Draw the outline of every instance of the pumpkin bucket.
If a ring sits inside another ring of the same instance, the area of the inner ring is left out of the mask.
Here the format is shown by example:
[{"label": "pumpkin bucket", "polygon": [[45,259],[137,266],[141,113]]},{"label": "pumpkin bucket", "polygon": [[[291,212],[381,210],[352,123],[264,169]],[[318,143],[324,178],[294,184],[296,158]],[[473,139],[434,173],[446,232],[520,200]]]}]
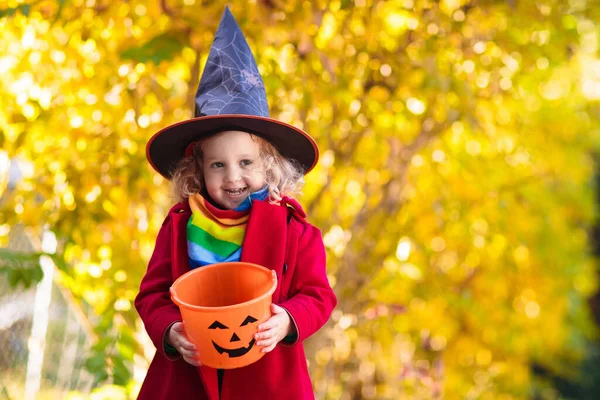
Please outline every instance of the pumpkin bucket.
[{"label": "pumpkin bucket", "polygon": [[260,359],[264,354],[259,347],[255,345],[254,335],[257,331],[258,325],[268,319],[271,315],[270,306],[272,302],[272,297],[277,285],[276,272],[256,264],[241,262],[225,262],[199,267],[179,277],[172,285],[170,291],[173,302],[179,306],[186,333],[190,341],[196,345],[199,354],[198,359],[202,364],[213,368],[228,369],[246,366]]}]

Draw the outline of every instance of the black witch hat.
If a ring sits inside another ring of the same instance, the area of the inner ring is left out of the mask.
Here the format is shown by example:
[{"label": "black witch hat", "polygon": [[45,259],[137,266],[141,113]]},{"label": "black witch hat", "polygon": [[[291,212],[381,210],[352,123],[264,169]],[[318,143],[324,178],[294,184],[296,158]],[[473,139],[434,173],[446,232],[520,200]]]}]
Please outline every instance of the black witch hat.
[{"label": "black witch hat", "polygon": [[261,137],[273,144],[284,157],[298,161],[306,173],[312,169],[318,160],[318,149],[315,141],[301,129],[269,117],[270,115],[264,85],[252,53],[244,36],[229,9],[226,7],[212,45],[195,97],[195,117],[169,126],[156,133],[148,142],[146,151],[149,162],[160,174],[169,179],[172,171],[178,161],[186,155],[186,150],[191,143],[211,134],[227,130],[236,130],[245,131]]}]

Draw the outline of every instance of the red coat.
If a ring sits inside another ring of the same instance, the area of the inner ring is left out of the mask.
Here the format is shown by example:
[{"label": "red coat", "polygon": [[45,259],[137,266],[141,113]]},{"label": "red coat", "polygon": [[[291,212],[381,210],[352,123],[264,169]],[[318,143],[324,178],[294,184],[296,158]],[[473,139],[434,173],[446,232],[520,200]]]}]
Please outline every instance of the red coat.
[{"label": "red coat", "polygon": [[[298,330],[298,340],[289,346],[279,343],[275,349],[250,366],[224,371],[220,398],[218,394],[217,373],[215,369],[204,366],[197,368],[187,363],[181,358],[174,360],[164,355],[163,338],[168,327],[173,323],[181,320],[179,309],[170,299],[169,288],[178,277],[189,271],[186,235],[186,225],[191,214],[188,203],[178,203],[171,209],[158,234],[155,249],[135,301],[135,305],[149,335],[157,350],[139,394],[139,399],[159,400],[164,399],[190,400],[205,399],[313,399],[314,394],[308,372],[302,341],[324,326],[337,302],[326,276],[325,252],[320,231],[304,220],[305,214],[295,200],[283,199],[281,207],[257,200],[253,203],[242,250],[241,261],[257,263],[276,271],[278,280],[277,288],[273,295],[273,302],[286,309],[291,316]],[[288,212],[294,217],[288,223]]]}]

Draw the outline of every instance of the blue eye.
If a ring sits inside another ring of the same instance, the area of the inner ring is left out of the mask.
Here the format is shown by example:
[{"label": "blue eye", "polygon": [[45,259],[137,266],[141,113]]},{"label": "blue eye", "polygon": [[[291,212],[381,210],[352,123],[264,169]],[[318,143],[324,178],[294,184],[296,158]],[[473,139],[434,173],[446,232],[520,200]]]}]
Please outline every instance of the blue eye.
[{"label": "blue eye", "polygon": [[252,161],[247,159],[245,159],[241,161],[241,164],[245,166],[251,165],[252,163]]},{"label": "blue eye", "polygon": [[216,163],[211,164],[211,168],[219,168],[223,167],[223,163],[219,162],[214,162]]}]

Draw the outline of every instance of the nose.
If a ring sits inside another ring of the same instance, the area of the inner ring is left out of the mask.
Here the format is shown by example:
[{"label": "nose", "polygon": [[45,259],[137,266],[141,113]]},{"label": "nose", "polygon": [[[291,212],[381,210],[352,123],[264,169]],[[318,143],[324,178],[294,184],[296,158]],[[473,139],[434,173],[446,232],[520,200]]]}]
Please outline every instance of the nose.
[{"label": "nose", "polygon": [[242,174],[241,173],[240,169],[236,166],[232,166],[227,169],[227,171],[226,178],[228,182],[236,182],[240,180]]},{"label": "nose", "polygon": [[234,332],[230,340],[230,342],[240,341],[240,339]]}]

